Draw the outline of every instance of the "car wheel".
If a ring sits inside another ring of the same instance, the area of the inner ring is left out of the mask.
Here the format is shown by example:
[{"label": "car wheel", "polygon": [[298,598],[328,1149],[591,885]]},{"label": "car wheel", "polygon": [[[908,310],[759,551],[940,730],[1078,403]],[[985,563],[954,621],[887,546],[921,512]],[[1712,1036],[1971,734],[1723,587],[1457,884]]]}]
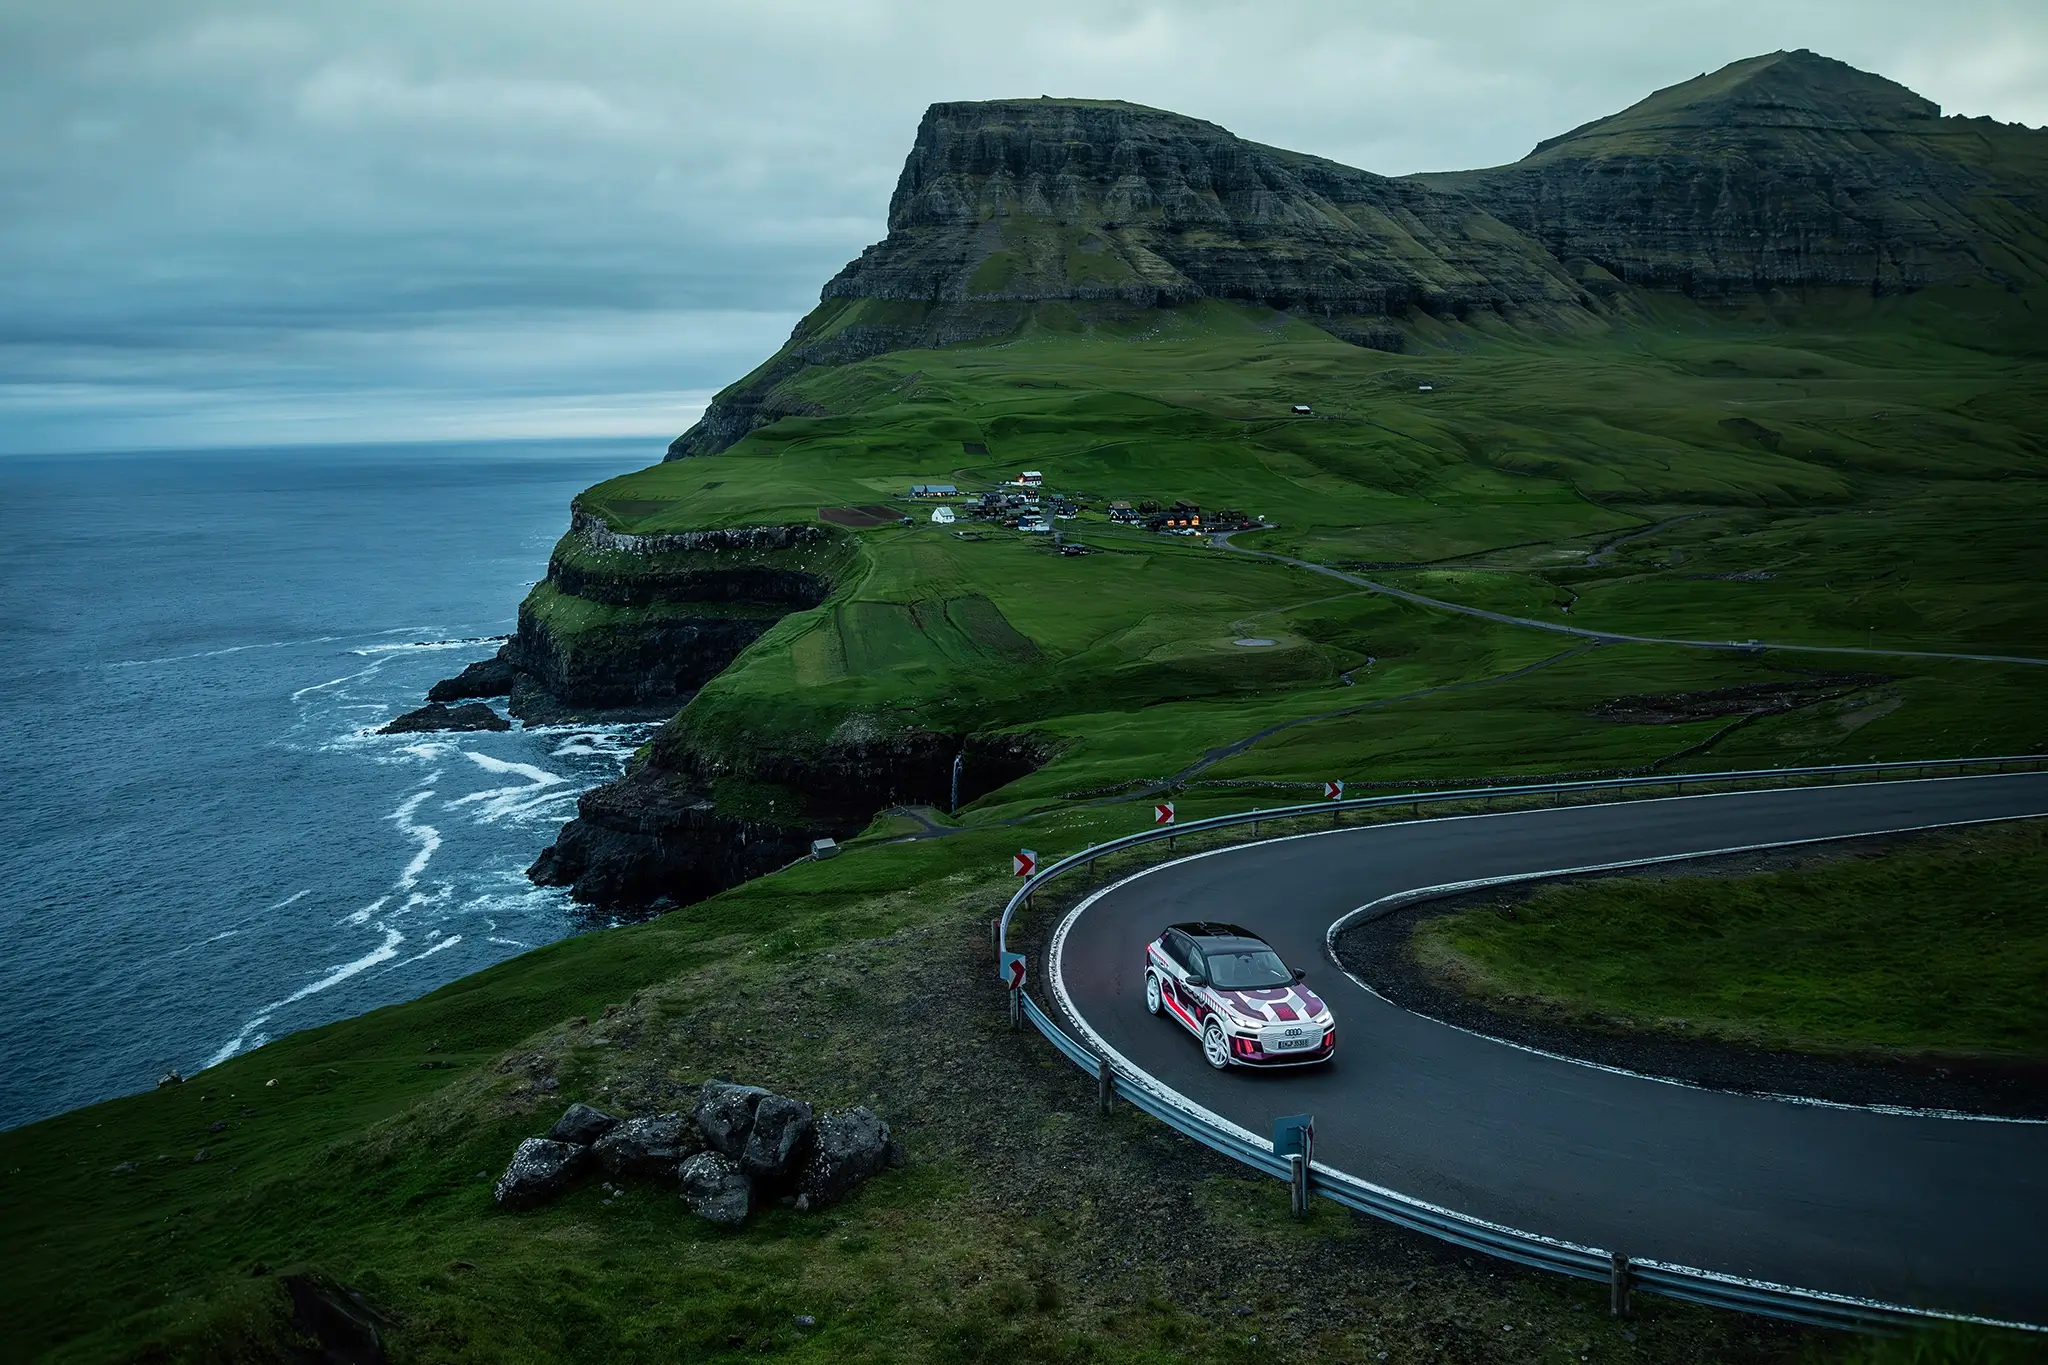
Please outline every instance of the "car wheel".
[{"label": "car wheel", "polygon": [[1220,1024],[1212,1019],[1205,1028],[1202,1039],[1204,1057],[1213,1068],[1223,1070],[1229,1065],[1230,1057],[1229,1043]]},{"label": "car wheel", "polygon": [[1163,1011],[1163,1001],[1160,981],[1156,973],[1148,972],[1146,977],[1145,1002],[1148,1013],[1158,1017]]}]

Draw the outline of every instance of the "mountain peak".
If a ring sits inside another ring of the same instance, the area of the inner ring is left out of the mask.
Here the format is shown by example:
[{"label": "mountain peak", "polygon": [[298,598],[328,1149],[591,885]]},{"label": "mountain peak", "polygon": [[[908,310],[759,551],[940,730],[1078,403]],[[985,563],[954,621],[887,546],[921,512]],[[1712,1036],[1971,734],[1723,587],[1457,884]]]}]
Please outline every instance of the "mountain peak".
[{"label": "mountain peak", "polygon": [[1807,49],[1750,57],[1656,92],[1631,107],[1537,144],[1525,162],[1563,148],[1572,156],[1640,150],[1639,143],[1673,131],[1797,128],[1861,132],[1902,131],[1940,117],[1940,107],[1902,85]]}]

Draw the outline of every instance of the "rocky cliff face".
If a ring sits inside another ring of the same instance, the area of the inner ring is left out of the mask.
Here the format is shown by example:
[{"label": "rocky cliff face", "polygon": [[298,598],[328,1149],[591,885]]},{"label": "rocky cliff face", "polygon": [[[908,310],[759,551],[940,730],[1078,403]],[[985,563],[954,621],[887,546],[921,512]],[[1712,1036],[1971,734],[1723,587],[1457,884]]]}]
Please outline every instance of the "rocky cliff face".
[{"label": "rocky cliff face", "polygon": [[1625,284],[1718,300],[1783,291],[1846,288],[1890,295],[1944,282],[1987,280],[2019,287],[2048,277],[2048,133],[1979,120],[1942,118],[1938,106],[1891,81],[1801,50],[1752,58],[1654,94],[1633,107],[1546,141],[1520,162],[1490,170],[1416,177],[1430,186],[1462,192],[1566,262],[1588,264]]},{"label": "rocky cliff face", "polygon": [[1508,314],[1581,308],[1591,302],[1555,261],[1458,194],[1244,141],[1212,123],[1130,104],[1047,99],[933,105],[924,118],[890,204],[889,233],[825,286],[821,302],[774,360],[719,395],[702,421],[673,445],[670,458],[715,452],[765,422],[806,409],[779,386],[808,365],[848,363],[885,351],[1000,335],[1021,326],[1036,306],[1059,301],[1104,318],[1209,298],[1264,305],[1320,320],[1345,337],[1398,348],[1402,334],[1385,321],[1418,312],[1455,318],[1479,310]]},{"label": "rocky cliff face", "polygon": [[547,576],[520,606],[517,631],[494,660],[436,686],[432,701],[509,693],[513,712],[532,723],[604,714],[670,715],[781,617],[826,600],[848,553],[837,534],[826,527],[777,525],[647,536],[622,535],[588,512],[575,510],[570,531],[554,549]]},{"label": "rocky cliff face", "polygon": [[[578,901],[627,909],[698,900],[803,857],[817,837],[847,838],[864,828],[879,810],[893,804],[947,804],[955,759],[961,759],[960,800],[971,801],[1024,775],[1047,759],[1046,747],[1026,736],[945,734],[910,726],[891,733],[846,735],[822,745],[760,745],[740,757],[697,743],[686,727],[663,732],[650,759],[622,780],[594,789],[579,799],[578,813],[528,872],[536,883],[568,887]],[[752,800],[720,800],[713,796],[737,777],[751,790]],[[758,794],[766,789],[780,794],[772,802]]]}]

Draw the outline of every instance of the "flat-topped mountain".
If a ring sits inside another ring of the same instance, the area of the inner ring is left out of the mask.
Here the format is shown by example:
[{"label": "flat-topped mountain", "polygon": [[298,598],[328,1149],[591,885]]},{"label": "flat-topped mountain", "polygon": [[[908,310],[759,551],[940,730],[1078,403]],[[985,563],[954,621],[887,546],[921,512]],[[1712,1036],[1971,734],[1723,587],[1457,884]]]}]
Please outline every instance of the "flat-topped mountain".
[{"label": "flat-topped mountain", "polygon": [[1399,350],[1403,334],[1387,320],[1417,314],[1459,319],[1478,311],[1514,317],[1549,317],[1593,304],[1561,265],[1530,240],[1479,210],[1464,195],[1246,141],[1213,123],[1121,102],[1038,99],[936,104],[925,115],[891,201],[888,235],[834,277],[779,356],[719,396],[702,422],[673,446],[672,456],[712,453],[773,417],[802,409],[777,405],[774,385],[807,364],[841,364],[885,351],[1001,335],[1017,329],[1043,305],[1062,306],[1093,322],[1208,298],[1258,304],[1303,315],[1350,341]]},{"label": "flat-topped mountain", "polygon": [[1494,169],[1416,177],[1431,186],[1463,191],[1562,260],[1590,262],[1628,284],[1715,299],[1778,291],[1845,287],[1891,295],[1941,283],[1985,280],[2018,287],[2048,280],[2048,133],[1984,119],[1942,118],[1939,106],[1894,82],[1804,50],[1754,57],[1661,91],[1629,108],[1538,144],[1524,160]]},{"label": "flat-topped mountain", "polygon": [[2020,289],[2048,280],[2048,131],[1942,116],[1936,105],[1898,84],[1808,51],[1741,60],[1545,142],[1509,167],[1393,179],[1241,139],[1213,123],[1123,102],[1047,99],[935,104],[925,114],[890,205],[888,235],[839,272],[775,358],[719,394],[701,421],[671,446],[670,458],[716,452],[776,418],[820,411],[784,383],[809,367],[1013,333],[1036,319],[1059,327],[1140,320],[1145,311],[1212,299],[1274,308],[1359,344],[1399,351],[1420,320],[1496,320],[1515,326],[1595,323],[1641,290],[1677,291],[1708,302],[1838,291],[1881,296],[1963,281]]}]

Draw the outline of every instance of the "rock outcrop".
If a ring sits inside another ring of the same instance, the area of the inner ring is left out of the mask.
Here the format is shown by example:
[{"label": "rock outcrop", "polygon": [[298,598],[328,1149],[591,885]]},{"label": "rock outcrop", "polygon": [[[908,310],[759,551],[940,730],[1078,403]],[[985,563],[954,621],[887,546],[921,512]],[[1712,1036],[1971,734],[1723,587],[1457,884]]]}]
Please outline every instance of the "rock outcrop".
[{"label": "rock outcrop", "polygon": [[[946,804],[951,798],[955,757],[961,758],[960,799],[969,802],[1030,772],[1047,760],[1051,747],[1023,734],[965,735],[910,728],[806,745],[792,740],[763,745],[741,756],[695,745],[686,731],[658,736],[648,760],[620,780],[584,792],[572,819],[528,871],[537,884],[568,887],[578,902],[627,909],[698,900],[804,857],[816,838],[846,839],[864,828],[878,811],[892,804]],[[787,804],[750,814],[721,808],[710,793],[733,766],[743,762],[748,780],[785,792]]]},{"label": "rock outcrop", "polygon": [[710,1149],[735,1160],[743,1153],[751,1135],[757,1106],[771,1093],[761,1088],[712,1079],[702,1087],[693,1119]]},{"label": "rock outcrop", "polygon": [[672,1176],[684,1159],[703,1149],[703,1140],[695,1125],[675,1112],[656,1116],[623,1120],[594,1141],[592,1156],[606,1174],[615,1178]]},{"label": "rock outcrop", "polygon": [[757,1182],[776,1187],[793,1176],[809,1153],[815,1118],[810,1105],[800,1100],[771,1094],[761,1098],[754,1112],[752,1127],[745,1145],[738,1158],[740,1169]]},{"label": "rock outcrop", "polygon": [[503,1208],[530,1207],[550,1200],[570,1187],[588,1163],[590,1150],[587,1146],[544,1138],[529,1138],[522,1141],[494,1190],[495,1201]]},{"label": "rock outcrop", "polygon": [[888,351],[1005,334],[1049,303],[1105,320],[1210,299],[1269,306],[1323,322],[1338,334],[1398,349],[1403,334],[1384,322],[1418,313],[1457,318],[1475,312],[1552,314],[1591,302],[1557,262],[1458,194],[1247,141],[1210,122],[1118,101],[1039,99],[937,104],[926,111],[890,203],[888,236],[840,271],[776,357],[717,396],[700,422],[671,446],[670,459],[717,452],[771,420],[818,410],[786,383],[810,366],[846,364]]},{"label": "rock outcrop", "polygon": [[457,676],[437,682],[428,692],[427,701],[433,703],[448,703],[474,698],[501,696],[509,694],[517,680],[517,669],[501,655],[471,663]]},{"label": "rock outcrop", "polygon": [[[712,1079],[703,1085],[697,1107],[689,1119],[675,1113],[620,1120],[582,1103],[572,1105],[545,1138],[523,1139],[496,1187],[496,1202],[509,1209],[534,1207],[567,1191],[593,1160],[611,1177],[675,1182],[687,1207],[698,1216],[725,1226],[740,1226],[765,1199],[777,1197],[802,1212],[841,1199],[857,1185],[902,1159],[887,1124],[866,1108],[815,1116],[809,1103],[753,1086]],[[606,1182],[607,1196],[620,1193]]]},{"label": "rock outcrop", "polygon": [[487,705],[481,702],[473,702],[451,707],[438,702],[430,702],[415,710],[401,715],[379,729],[376,733],[387,735],[444,731],[505,731],[511,729],[511,722],[498,715]]},{"label": "rock outcrop", "polygon": [[897,1159],[897,1151],[888,1124],[863,1106],[846,1111],[829,1113],[816,1120],[810,1154],[799,1181],[801,1207],[814,1208],[838,1201],[863,1181],[881,1172]]},{"label": "rock outcrop", "polygon": [[587,1146],[596,1142],[620,1123],[619,1119],[581,1102],[571,1105],[547,1135],[551,1140]]},{"label": "rock outcrop", "polygon": [[695,1215],[722,1226],[735,1227],[744,1223],[752,1211],[753,1199],[752,1182],[732,1158],[718,1152],[702,1152],[683,1163],[679,1175],[684,1202]]},{"label": "rock outcrop", "polygon": [[1597,292],[1628,285],[1721,300],[1787,291],[1839,288],[1893,295],[1937,283],[1976,280],[2016,285],[2042,282],[2047,264],[2037,247],[2048,233],[2048,133],[1979,119],[1942,118],[1938,106],[1900,85],[1806,50],[1750,58],[1653,94],[1633,107],[1541,143],[1521,162],[1489,170],[1419,176],[1420,183],[1466,194],[1494,216],[1534,238]]}]

